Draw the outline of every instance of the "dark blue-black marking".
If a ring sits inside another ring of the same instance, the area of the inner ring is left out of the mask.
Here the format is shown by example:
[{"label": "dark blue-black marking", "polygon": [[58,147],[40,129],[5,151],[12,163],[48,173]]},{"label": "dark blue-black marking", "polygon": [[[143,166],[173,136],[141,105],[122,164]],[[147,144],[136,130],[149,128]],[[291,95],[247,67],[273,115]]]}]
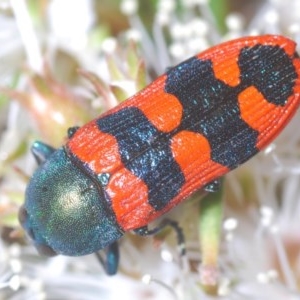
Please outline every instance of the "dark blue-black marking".
[{"label": "dark blue-black marking", "polygon": [[297,74],[290,58],[280,46],[270,46],[259,45],[252,47],[246,47],[241,50],[238,59],[238,65],[240,69],[240,84],[234,87],[229,86],[214,76],[213,66],[211,60],[201,60],[194,57],[168,71],[165,87],[165,91],[177,97],[183,106],[183,116],[182,121],[178,129],[182,129],[197,132],[205,136],[209,142],[212,150],[211,159],[231,169],[236,167],[247,160],[258,152],[256,145],[259,133],[244,122],[241,117],[238,102],[238,96],[246,87],[254,86],[261,92],[266,100],[276,105],[283,106],[292,93]]},{"label": "dark blue-black marking", "polygon": [[103,132],[113,135],[117,139],[122,162],[127,169],[136,176],[144,181],[148,188],[148,203],[156,210],[160,210],[166,206],[172,198],[178,194],[185,181],[184,176],[179,166],[173,157],[170,147],[170,134],[164,133],[158,130],[147,118],[140,109],[133,107],[127,107],[111,115],[100,118],[97,122],[99,129]]},{"label": "dark blue-black marking", "polygon": [[241,50],[238,59],[238,65],[240,69],[240,84],[234,87],[229,86],[214,76],[213,66],[211,60],[203,60],[193,57],[168,71],[165,86],[165,92],[175,95],[181,103],[183,108],[183,115],[180,125],[170,133],[160,132],[143,113],[140,109],[133,107],[126,107],[113,114],[100,118],[97,122],[99,130],[115,137],[117,141],[122,162],[127,169],[145,182],[148,188],[148,199],[150,205],[156,210],[161,210],[178,194],[185,181],[184,175],[173,157],[170,147],[171,137],[182,130],[187,130],[199,133],[205,136],[209,142],[212,150],[210,159],[231,169],[235,168],[258,152],[256,145],[259,132],[248,126],[241,117],[238,102],[238,94],[248,87],[255,86],[263,95],[266,100],[276,105],[284,106],[288,98],[293,93],[294,81],[298,78],[291,59],[279,46],[270,46],[258,45],[253,47],[246,47]]}]

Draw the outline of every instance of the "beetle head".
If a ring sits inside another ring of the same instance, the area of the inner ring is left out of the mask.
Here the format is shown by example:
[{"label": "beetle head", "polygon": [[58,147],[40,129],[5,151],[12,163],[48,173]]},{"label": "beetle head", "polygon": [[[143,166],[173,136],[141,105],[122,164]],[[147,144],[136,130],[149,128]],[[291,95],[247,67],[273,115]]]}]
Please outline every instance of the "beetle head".
[{"label": "beetle head", "polygon": [[82,167],[76,166],[63,147],[56,150],[40,142],[36,142],[33,146],[32,151],[36,159],[40,165],[33,175],[26,189],[25,201],[24,205],[20,208],[19,217],[20,222],[34,242],[36,247],[40,253],[48,256],[52,256],[58,254],[73,256],[83,255],[95,252],[105,247],[121,237],[123,233],[118,226],[105,198],[100,184],[85,172]]}]

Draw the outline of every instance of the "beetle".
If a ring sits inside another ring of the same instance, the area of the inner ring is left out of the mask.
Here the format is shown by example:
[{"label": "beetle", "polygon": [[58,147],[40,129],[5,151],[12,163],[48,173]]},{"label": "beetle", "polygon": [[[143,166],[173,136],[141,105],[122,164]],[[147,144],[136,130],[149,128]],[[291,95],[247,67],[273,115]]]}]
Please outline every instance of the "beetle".
[{"label": "beetle", "polygon": [[[201,188],[211,189],[220,177],[254,156],[276,137],[295,113],[300,103],[300,62],[295,43],[286,37],[275,35],[244,37],[215,46],[173,67],[141,91],[116,107],[80,128],[74,127],[69,130],[67,143],[57,150],[41,142],[34,142],[32,151],[39,165],[27,186],[24,205],[20,209],[19,220],[40,252],[49,256],[58,254],[77,256],[95,253],[105,248],[107,257],[101,259],[108,273],[113,274],[117,271],[118,259],[117,241],[126,232],[132,230],[142,235],[153,234],[161,228],[148,229],[148,224],[165,213]],[[170,225],[177,228],[173,222],[165,222],[163,226]]]}]

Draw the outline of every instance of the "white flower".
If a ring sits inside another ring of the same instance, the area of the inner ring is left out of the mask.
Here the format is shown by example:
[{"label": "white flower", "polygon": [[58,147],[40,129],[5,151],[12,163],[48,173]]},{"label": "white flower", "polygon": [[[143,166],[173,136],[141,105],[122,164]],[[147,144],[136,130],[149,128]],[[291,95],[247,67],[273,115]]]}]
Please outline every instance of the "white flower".
[{"label": "white flower", "polygon": [[[299,160],[300,146],[300,117],[299,112],[275,142],[249,162],[226,177],[225,191],[226,196],[225,216],[219,261],[218,286],[215,297],[206,294],[201,287],[199,269],[201,262],[195,225],[198,214],[195,210],[195,202],[187,202],[170,213],[172,217],[179,220],[185,228],[187,255],[180,259],[178,250],[174,245],[174,235],[160,241],[156,239],[156,248],[152,238],[145,239],[128,234],[121,242],[121,269],[119,274],[112,278],[106,276],[94,257],[70,258],[60,256],[50,259],[45,259],[38,256],[32,246],[11,245],[0,239],[0,298],[7,299],[151,299],[182,299],[186,300],[203,299],[226,299],[231,300],[258,299],[300,299],[299,287],[300,275],[300,237],[299,233],[300,199],[300,164]],[[178,9],[178,1],[164,0],[159,1],[151,25],[147,26],[141,16],[145,5],[143,1],[122,0],[120,9],[131,25],[118,36],[106,36],[102,45],[94,48],[88,43],[96,18],[90,1],[52,1],[47,12],[50,28],[38,33],[23,2],[26,18],[22,19],[22,11],[15,14],[15,20],[8,20],[0,13],[0,28],[9,30],[0,32],[1,47],[0,54],[0,86],[10,82],[16,69],[16,62],[21,63],[19,53],[26,52],[26,63],[37,71],[41,68],[43,48],[51,52],[60,48],[78,59],[84,67],[99,71],[99,76],[109,81],[105,58],[98,54],[100,50],[108,56],[118,59],[119,43],[123,38],[138,41],[148,72],[149,79],[163,73],[167,68],[200,51],[226,40],[246,35],[271,33],[287,35],[300,43],[300,5],[298,0],[278,1],[261,1],[252,12],[251,18],[240,12],[232,12],[226,18],[227,33],[223,35],[218,28],[215,17],[207,1],[180,1],[182,7]],[[5,109],[10,113],[1,115],[1,122],[9,132],[0,135],[0,163],[4,162],[3,154],[8,135],[16,140],[32,129],[21,124],[23,113],[13,104],[6,104]],[[2,179],[0,186],[0,205],[8,203],[7,186],[12,187],[21,179],[10,171],[6,173],[0,168]],[[121,80],[120,86],[126,84],[131,93],[135,91],[132,81]],[[22,166],[32,165],[27,156],[23,159]],[[19,133],[15,133],[15,128],[22,128]],[[22,40],[16,36],[17,28]]]}]

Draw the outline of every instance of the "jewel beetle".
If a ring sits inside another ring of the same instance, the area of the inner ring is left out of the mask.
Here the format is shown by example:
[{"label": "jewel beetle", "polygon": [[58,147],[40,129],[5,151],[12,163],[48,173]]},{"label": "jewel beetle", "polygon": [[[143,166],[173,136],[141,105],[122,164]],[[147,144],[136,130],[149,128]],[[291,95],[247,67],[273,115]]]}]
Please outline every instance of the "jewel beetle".
[{"label": "jewel beetle", "polygon": [[19,220],[40,252],[49,256],[59,254],[74,256],[86,255],[106,248],[106,257],[101,256],[101,260],[109,274],[117,272],[118,258],[117,240],[126,232],[132,230],[142,235],[155,233],[158,229],[148,230],[148,224],[181,202],[198,189],[211,187],[211,183],[249,159],[271,142],[281,131],[297,110],[300,102],[300,62],[295,43],[286,37],[275,35],[264,35],[237,39],[215,46],[173,67],[141,91],[126,101],[80,128],[74,127],[69,130],[67,143],[57,150],[41,142],[34,142],[32,151],[39,165],[27,186],[24,205],[20,209]]}]

